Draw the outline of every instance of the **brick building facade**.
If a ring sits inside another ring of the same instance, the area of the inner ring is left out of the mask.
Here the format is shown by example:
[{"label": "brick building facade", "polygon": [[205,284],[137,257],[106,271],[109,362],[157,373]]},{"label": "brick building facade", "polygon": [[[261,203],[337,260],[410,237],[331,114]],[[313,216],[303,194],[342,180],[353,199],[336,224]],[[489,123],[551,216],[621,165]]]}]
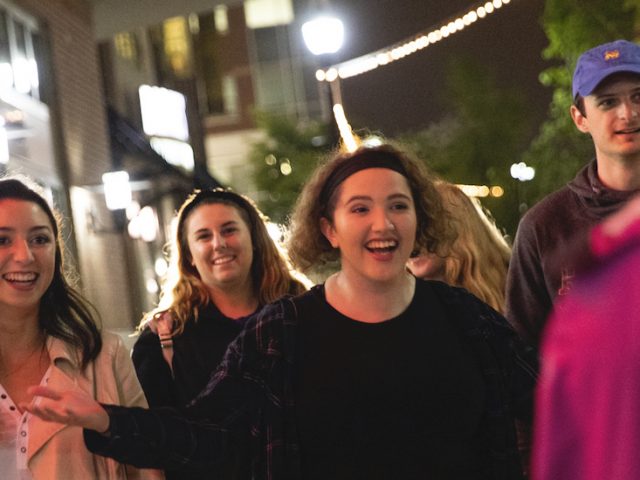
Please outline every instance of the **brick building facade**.
[{"label": "brick building facade", "polygon": [[[38,68],[46,84],[40,87],[47,92],[47,105],[49,112],[52,150],[60,193],[58,205],[66,214],[67,230],[66,240],[79,270],[82,290],[99,311],[105,328],[117,330],[129,330],[139,318],[132,295],[131,276],[127,266],[127,239],[121,230],[114,228],[112,215],[106,208],[101,187],[103,174],[112,168],[105,107],[98,61],[92,27],[92,4],[83,0],[22,0],[11,2],[0,0],[0,5],[10,12],[15,11],[34,20],[44,45],[42,58]],[[34,174],[16,161],[16,169],[28,174]],[[34,175],[42,184],[50,182]]]}]

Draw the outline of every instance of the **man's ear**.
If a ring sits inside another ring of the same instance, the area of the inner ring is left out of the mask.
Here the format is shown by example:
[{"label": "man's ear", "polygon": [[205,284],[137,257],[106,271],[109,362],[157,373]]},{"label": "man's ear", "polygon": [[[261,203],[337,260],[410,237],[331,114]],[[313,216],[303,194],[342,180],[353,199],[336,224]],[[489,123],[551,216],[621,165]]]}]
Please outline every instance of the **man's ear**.
[{"label": "man's ear", "polygon": [[587,117],[581,113],[579,109],[575,105],[571,105],[570,110],[571,117],[578,130],[584,133],[589,133],[588,122]]},{"label": "man's ear", "polygon": [[325,237],[329,242],[333,248],[338,248],[338,244],[335,237],[335,231],[330,221],[326,217],[321,217],[320,222],[320,227],[321,231]]}]

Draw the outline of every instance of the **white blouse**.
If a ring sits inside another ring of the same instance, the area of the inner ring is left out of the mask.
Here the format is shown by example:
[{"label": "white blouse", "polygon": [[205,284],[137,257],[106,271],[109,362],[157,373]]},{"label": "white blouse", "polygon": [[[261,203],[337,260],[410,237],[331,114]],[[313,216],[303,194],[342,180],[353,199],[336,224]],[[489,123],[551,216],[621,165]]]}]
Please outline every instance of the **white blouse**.
[{"label": "white blouse", "polygon": [[[27,412],[21,413],[2,385],[0,383],[0,468],[3,480],[32,480],[32,476],[27,466],[29,431],[29,420],[32,416]],[[50,366],[42,380],[41,385],[47,383],[51,368]]]}]

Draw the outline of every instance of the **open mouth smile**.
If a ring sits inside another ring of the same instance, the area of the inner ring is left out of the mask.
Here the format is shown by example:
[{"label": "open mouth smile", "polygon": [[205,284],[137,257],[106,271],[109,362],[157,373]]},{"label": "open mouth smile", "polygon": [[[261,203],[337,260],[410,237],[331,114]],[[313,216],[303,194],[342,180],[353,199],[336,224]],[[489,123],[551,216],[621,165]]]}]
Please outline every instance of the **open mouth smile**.
[{"label": "open mouth smile", "polygon": [[640,127],[634,127],[632,128],[631,128],[620,130],[615,131],[616,134],[623,134],[623,135],[627,134],[631,134],[640,133]]},{"label": "open mouth smile", "polygon": [[28,285],[34,283],[37,279],[39,275],[34,272],[8,272],[10,273],[3,274],[2,277],[7,282],[18,285]]},{"label": "open mouth smile", "polygon": [[221,265],[226,264],[231,262],[235,259],[235,255],[223,255],[225,256],[218,257],[213,260],[213,265]]},{"label": "open mouth smile", "polygon": [[395,251],[398,247],[398,242],[395,240],[375,240],[368,242],[364,247],[369,251],[373,253],[389,253]]}]

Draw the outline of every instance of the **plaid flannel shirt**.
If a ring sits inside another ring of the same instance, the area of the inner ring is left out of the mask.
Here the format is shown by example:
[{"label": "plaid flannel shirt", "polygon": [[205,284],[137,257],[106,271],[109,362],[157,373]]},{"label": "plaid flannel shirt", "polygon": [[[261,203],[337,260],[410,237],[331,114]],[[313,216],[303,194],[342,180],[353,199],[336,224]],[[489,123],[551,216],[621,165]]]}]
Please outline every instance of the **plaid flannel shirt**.
[{"label": "plaid flannel shirt", "polygon": [[[220,367],[212,376],[207,386],[185,412],[164,408],[150,410],[105,406],[110,416],[110,436],[104,436],[85,429],[85,441],[92,452],[141,467],[170,468],[192,468],[197,471],[213,473],[229,449],[242,448],[249,452],[251,479],[286,480],[301,478],[300,459],[294,409],[294,371],[297,325],[296,299],[287,297],[266,307],[248,321],[239,337],[231,344]],[[468,342],[479,363],[486,386],[486,400],[483,433],[489,452],[485,475],[493,480],[510,480],[522,477],[514,423],[516,417],[530,422],[533,403],[533,391],[537,373],[537,353],[522,343],[502,316],[464,290],[436,282],[419,282],[431,285],[464,340]]]}]

